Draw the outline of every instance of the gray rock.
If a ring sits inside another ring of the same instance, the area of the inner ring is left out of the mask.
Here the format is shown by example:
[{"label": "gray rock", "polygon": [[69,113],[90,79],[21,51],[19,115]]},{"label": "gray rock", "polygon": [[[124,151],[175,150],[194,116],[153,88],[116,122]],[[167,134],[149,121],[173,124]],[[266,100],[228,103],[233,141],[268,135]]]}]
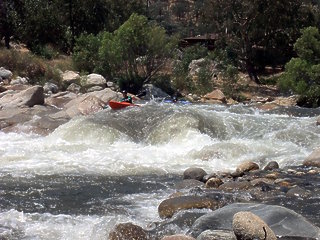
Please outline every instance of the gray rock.
[{"label": "gray rock", "polygon": [[194,168],[189,168],[184,171],[183,176],[184,179],[193,179],[197,180],[202,181],[204,176],[208,174],[201,168],[196,168],[192,167]]},{"label": "gray rock", "polygon": [[72,83],[68,86],[67,91],[69,91],[75,93],[80,93],[81,89],[81,86],[75,83]]},{"label": "gray rock", "polygon": [[43,89],[44,87],[44,92],[47,93],[58,93],[59,89],[59,88],[56,84],[48,82],[47,83],[46,82],[44,86]]},{"label": "gray rock", "polygon": [[26,106],[31,107],[35,105],[40,105],[44,104],[44,96],[43,87],[39,86],[33,86],[29,88],[18,93],[7,94],[1,98],[0,99],[0,105],[4,108],[8,108]]},{"label": "gray rock", "polygon": [[101,75],[99,74],[94,74],[94,73],[86,76],[81,79],[82,86],[88,89],[95,86],[99,86],[105,88],[107,83],[106,79]]},{"label": "gray rock", "polygon": [[279,165],[276,161],[272,161],[268,163],[264,168],[264,170],[268,171],[276,169],[279,169]]},{"label": "gray rock", "polygon": [[260,218],[254,214],[250,212],[237,212],[233,217],[233,230],[238,240],[275,240],[277,239],[274,233],[264,221]]},{"label": "gray rock", "polygon": [[237,240],[235,235],[233,231],[223,230],[207,230],[203,232],[197,237],[197,240]]},{"label": "gray rock", "polygon": [[24,85],[28,84],[28,79],[24,77],[18,77],[14,79],[9,83],[12,85],[16,85],[21,84],[19,85]]},{"label": "gray rock", "polygon": [[301,188],[301,187],[296,186],[296,187],[291,188],[286,194],[287,197],[300,197],[304,198],[309,196],[312,194],[306,190]]},{"label": "gray rock", "polygon": [[2,67],[0,67],[0,77],[3,79],[9,79],[9,80],[11,79],[13,75],[11,71],[6,69]]},{"label": "gray rock", "polygon": [[306,237],[315,238],[320,237],[320,232],[319,228],[313,225],[306,219],[302,216],[291,210],[284,207],[273,205],[258,204],[244,203],[236,203],[224,207],[214,211],[203,216],[196,220],[191,229],[192,235],[197,236],[202,232],[206,230],[232,230],[232,219],[234,215],[238,212],[243,211],[249,211],[261,218],[272,230],[277,236],[285,236]]},{"label": "gray rock", "polygon": [[206,188],[217,188],[224,183],[223,182],[221,179],[217,178],[210,178],[206,183]]},{"label": "gray rock", "polygon": [[100,86],[92,86],[94,87],[89,87],[91,88],[87,89],[87,92],[91,92],[100,91],[104,89],[104,87]]},{"label": "gray rock", "polygon": [[312,167],[316,167],[320,168],[320,148],[319,148],[315,150],[304,160],[303,165],[305,166]]},{"label": "gray rock", "polygon": [[66,85],[70,85],[72,83],[78,83],[80,80],[80,76],[77,72],[71,71],[65,71],[65,72],[61,74],[62,80],[62,82]]},{"label": "gray rock", "polygon": [[162,99],[170,97],[167,93],[163,92],[160,88],[158,88],[151,84],[145,84],[143,87],[144,90],[146,94],[144,95],[146,96],[141,97],[141,99],[146,100],[158,99]]}]

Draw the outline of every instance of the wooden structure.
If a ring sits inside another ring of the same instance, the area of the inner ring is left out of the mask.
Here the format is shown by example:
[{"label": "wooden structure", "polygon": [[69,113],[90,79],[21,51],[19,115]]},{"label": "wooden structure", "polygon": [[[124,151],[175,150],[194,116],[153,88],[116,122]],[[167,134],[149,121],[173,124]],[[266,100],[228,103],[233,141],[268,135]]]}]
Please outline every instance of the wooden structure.
[{"label": "wooden structure", "polygon": [[205,35],[197,35],[199,36],[185,38],[181,40],[179,45],[183,48],[191,46],[196,44],[200,44],[205,46],[209,49],[207,50],[213,50],[215,46],[215,41],[216,41],[218,37],[217,34],[207,34]]}]

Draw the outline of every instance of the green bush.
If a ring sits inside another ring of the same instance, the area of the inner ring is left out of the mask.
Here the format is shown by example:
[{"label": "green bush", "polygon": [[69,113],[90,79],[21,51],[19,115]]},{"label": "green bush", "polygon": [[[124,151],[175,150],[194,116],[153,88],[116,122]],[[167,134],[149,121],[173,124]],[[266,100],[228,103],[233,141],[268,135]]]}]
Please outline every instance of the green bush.
[{"label": "green bush", "polygon": [[94,36],[96,35],[90,34],[82,34],[77,38],[72,57],[75,68],[79,71],[82,71],[90,73],[94,72],[97,67],[98,67],[99,63],[99,49],[101,46],[101,40],[102,36],[100,35]]},{"label": "green bush", "polygon": [[310,107],[318,107],[320,102],[320,35],[319,30],[315,27],[309,27],[301,31],[302,35],[295,43],[294,47],[298,55],[298,58],[293,58],[286,64],[285,69],[285,73],[280,77],[279,82],[279,87],[282,91],[291,92],[295,93],[300,95],[300,99],[299,103],[303,106]]}]

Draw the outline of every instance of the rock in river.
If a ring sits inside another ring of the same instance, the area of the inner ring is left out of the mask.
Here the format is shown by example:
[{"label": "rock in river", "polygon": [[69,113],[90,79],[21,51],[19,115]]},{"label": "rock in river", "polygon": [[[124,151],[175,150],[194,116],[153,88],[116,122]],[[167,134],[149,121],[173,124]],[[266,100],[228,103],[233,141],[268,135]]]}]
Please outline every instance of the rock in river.
[{"label": "rock in river", "polygon": [[241,211],[249,211],[262,219],[272,230],[277,236],[305,237],[314,238],[320,237],[320,232],[319,228],[313,225],[306,219],[302,216],[291,210],[281,206],[260,204],[246,203],[235,203],[216,210],[203,216],[196,220],[191,229],[192,235],[197,237],[202,232],[206,230],[232,230],[232,221],[234,214],[235,214]]}]

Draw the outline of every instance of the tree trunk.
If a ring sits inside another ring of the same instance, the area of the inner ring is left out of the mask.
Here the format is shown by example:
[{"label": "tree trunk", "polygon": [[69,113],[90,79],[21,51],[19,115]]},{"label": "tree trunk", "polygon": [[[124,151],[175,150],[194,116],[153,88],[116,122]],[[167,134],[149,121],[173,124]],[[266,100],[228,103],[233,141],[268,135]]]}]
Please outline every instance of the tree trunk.
[{"label": "tree trunk", "polygon": [[251,80],[255,81],[257,84],[261,84],[260,80],[259,79],[252,63],[250,60],[246,60],[246,69],[249,76]]}]

